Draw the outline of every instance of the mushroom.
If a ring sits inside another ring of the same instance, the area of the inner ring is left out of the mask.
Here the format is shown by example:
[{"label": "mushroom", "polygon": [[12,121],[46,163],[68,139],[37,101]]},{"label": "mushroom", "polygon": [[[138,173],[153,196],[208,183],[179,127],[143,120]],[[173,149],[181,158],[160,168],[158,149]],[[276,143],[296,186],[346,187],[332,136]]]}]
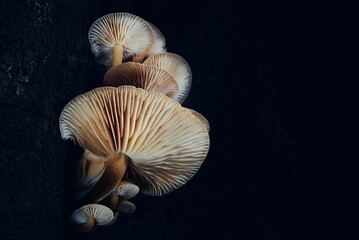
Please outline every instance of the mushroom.
[{"label": "mushroom", "polygon": [[206,128],[209,133],[210,130],[210,125],[208,121],[203,115],[196,111],[192,109],[186,108],[196,117],[197,117]]},{"label": "mushroom", "polygon": [[145,65],[138,63],[128,62],[109,69],[105,75],[103,81],[105,86],[112,86],[116,87],[124,85],[129,85],[137,87],[142,88],[148,91],[160,92],[170,97],[172,97],[177,94],[178,90],[178,85],[172,75],[165,70],[159,68],[155,66]]},{"label": "mushroom", "polygon": [[180,103],[183,103],[189,92],[191,87],[192,75],[190,67],[186,61],[180,56],[176,54],[172,53],[160,53],[151,56],[144,61],[142,64],[155,66],[165,70],[170,73],[178,84],[178,92],[173,98]]},{"label": "mushroom", "polygon": [[128,60],[135,56],[137,58],[145,57],[152,46],[154,41],[154,34],[152,28],[146,21],[139,17],[129,13],[112,13],[101,17],[92,24],[89,30],[88,36],[92,51],[96,58],[97,62],[108,67],[112,66],[113,67],[120,64],[124,61]]},{"label": "mushroom", "polygon": [[82,207],[73,212],[71,216],[70,217],[70,222],[75,225],[77,230],[83,232],[88,232],[94,230],[96,226],[103,226],[109,224],[113,219],[113,214],[112,210],[105,206],[98,204],[91,204],[83,206]]},{"label": "mushroom", "polygon": [[133,213],[136,209],[136,208],[135,204],[131,203],[132,202],[126,201],[137,195],[139,191],[139,187],[136,185],[132,183],[125,181],[121,181],[119,185],[116,187],[114,191],[103,200],[102,199],[103,204],[107,206],[111,209],[112,209],[114,213],[114,217],[112,221],[109,225],[115,222],[117,218],[119,215],[123,216],[127,216]]},{"label": "mushroom", "polygon": [[165,38],[161,32],[156,26],[149,22],[148,22],[150,25],[154,33],[154,41],[152,45],[147,54],[146,58],[147,58],[152,55],[162,53],[167,52],[166,46],[166,42]]},{"label": "mushroom", "polygon": [[60,130],[63,140],[72,139],[88,152],[105,162],[105,170],[96,184],[84,197],[84,202],[98,202],[109,194],[120,182],[124,174],[128,169],[134,178],[134,182],[138,185],[142,193],[158,196],[168,193],[182,186],[195,175],[206,157],[209,149],[209,135],[204,125],[192,114],[178,103],[161,93],[153,92],[148,92],[142,89],[131,86],[121,86],[117,88],[111,87],[100,87],[79,96],[68,103],[60,115]]},{"label": "mushroom", "polygon": [[139,191],[139,187],[136,185],[132,183],[125,181],[121,181],[119,185],[113,190],[111,194],[106,197],[103,201],[105,206],[106,204],[110,209],[114,210],[120,201],[127,200],[132,198],[137,195]]}]

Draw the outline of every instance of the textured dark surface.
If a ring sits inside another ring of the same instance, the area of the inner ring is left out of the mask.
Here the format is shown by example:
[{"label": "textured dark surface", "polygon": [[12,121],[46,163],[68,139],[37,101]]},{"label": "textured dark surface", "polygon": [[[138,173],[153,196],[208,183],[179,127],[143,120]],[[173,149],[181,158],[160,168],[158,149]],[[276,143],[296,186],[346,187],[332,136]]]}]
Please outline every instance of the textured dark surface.
[{"label": "textured dark surface", "polygon": [[[329,220],[326,226],[321,218],[333,217],[335,206],[328,203],[325,193],[344,188],[335,184],[325,187],[330,180],[308,181],[310,175],[325,172],[330,161],[322,165],[317,162],[339,156],[346,158],[340,150],[344,143],[333,143],[339,139],[344,140],[345,128],[336,128],[338,114],[346,112],[351,95],[344,93],[342,86],[347,89],[344,80],[357,81],[359,77],[351,75],[358,65],[349,59],[354,53],[353,43],[359,43],[352,23],[358,23],[358,4],[326,5],[275,3],[234,4],[222,2],[217,3],[195,4],[191,1],[66,1],[38,0],[18,1],[0,1],[0,168],[2,183],[0,187],[0,239],[180,239],[309,239],[323,236],[323,229],[332,236],[339,232],[347,234]],[[138,208],[132,216],[121,218],[113,225],[88,234],[76,233],[67,228],[66,222],[71,211],[70,178],[73,163],[81,153],[81,149],[69,142],[62,142],[58,127],[58,117],[66,103],[76,96],[102,84],[105,67],[95,63],[87,38],[87,30],[96,19],[110,12],[131,12],[156,25],[166,37],[168,51],[179,54],[187,60],[193,71],[193,83],[189,96],[183,105],[194,109],[206,116],[211,125],[211,148],[202,168],[187,185],[164,197],[137,196],[134,201]]]}]

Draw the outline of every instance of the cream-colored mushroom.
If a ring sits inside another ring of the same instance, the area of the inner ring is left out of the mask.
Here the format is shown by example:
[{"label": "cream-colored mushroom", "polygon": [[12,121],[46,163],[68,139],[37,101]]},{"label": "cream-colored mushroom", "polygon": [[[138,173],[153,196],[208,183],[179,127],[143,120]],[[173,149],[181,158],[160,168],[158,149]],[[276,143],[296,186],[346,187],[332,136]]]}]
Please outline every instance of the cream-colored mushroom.
[{"label": "cream-colored mushroom", "polygon": [[173,98],[180,103],[183,103],[187,96],[189,92],[191,87],[192,77],[192,73],[190,67],[186,61],[180,56],[176,54],[172,53],[160,53],[151,56],[144,61],[143,64],[148,65],[155,66],[165,70],[170,73],[178,84],[178,91]]},{"label": "cream-colored mushroom", "polygon": [[136,56],[136,58],[145,57],[152,46],[155,38],[152,28],[146,21],[139,17],[129,13],[110,13],[96,20],[89,29],[88,37],[91,45],[91,49],[95,56],[97,61],[98,62],[108,67],[112,66],[113,67]]},{"label": "cream-colored mushroom", "polygon": [[101,202],[108,207],[113,210],[114,216],[113,221],[109,224],[113,224],[116,220],[119,215],[123,216],[127,216],[133,213],[136,209],[136,208],[135,204],[131,203],[132,202],[126,201],[137,195],[139,191],[139,187],[136,185],[132,183],[125,181],[121,181],[119,185],[116,187],[114,191],[103,200]]},{"label": "cream-colored mushroom", "polygon": [[105,206],[98,204],[90,204],[82,207],[78,209],[74,212],[72,214],[70,217],[70,222],[75,225],[75,226],[78,231],[85,232],[93,231],[96,226],[103,226],[109,224],[113,219],[113,214],[112,210]]},{"label": "cream-colored mushroom", "polygon": [[103,80],[105,86],[112,86],[116,87],[125,85],[129,85],[145,89],[146,91],[160,92],[170,97],[172,97],[176,95],[178,91],[178,85],[177,83],[170,73],[163,69],[161,69],[155,66],[146,65],[132,62],[128,62],[123,64],[119,65],[108,70],[104,77],[104,82]]},{"label": "cream-colored mushroom", "polygon": [[159,29],[153,24],[149,22],[148,22],[150,25],[154,33],[154,41],[150,49],[149,50],[147,55],[146,58],[150,57],[149,56],[161,53],[167,52],[166,43],[165,37],[163,35]]},{"label": "cream-colored mushroom", "polygon": [[182,186],[195,175],[206,157],[209,149],[209,137],[206,127],[188,110],[161,93],[147,91],[130,86],[122,86],[117,88],[111,87],[104,87],[98,88],[77,97],[66,105],[60,116],[60,131],[63,139],[72,139],[87,151],[96,156],[96,160],[105,161],[105,169],[100,179],[84,198],[84,202],[98,202],[110,193],[120,182],[126,170],[130,171],[141,192],[151,195],[160,195],[168,193]]}]

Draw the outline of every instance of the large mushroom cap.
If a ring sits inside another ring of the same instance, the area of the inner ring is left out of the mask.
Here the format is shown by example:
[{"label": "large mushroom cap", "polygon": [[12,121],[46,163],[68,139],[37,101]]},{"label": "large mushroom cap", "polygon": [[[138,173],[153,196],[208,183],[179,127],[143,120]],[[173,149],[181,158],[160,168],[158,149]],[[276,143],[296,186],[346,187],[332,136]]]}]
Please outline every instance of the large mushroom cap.
[{"label": "large mushroom cap", "polygon": [[63,139],[72,139],[79,143],[83,148],[99,156],[107,156],[116,152],[124,154],[129,157],[128,167],[135,177],[135,182],[143,193],[153,195],[161,195],[170,192],[186,183],[199,169],[209,150],[209,135],[204,125],[185,108],[161,93],[150,92],[130,86],[122,86],[117,88],[105,87],[98,88],[77,97],[66,105],[60,117],[60,131]]},{"label": "large mushroom cap", "polygon": [[143,64],[155,66],[165,70],[171,74],[176,81],[179,87],[177,94],[173,98],[179,102],[183,103],[189,92],[191,87],[192,75],[190,67],[186,61],[180,56],[176,54],[172,53],[160,53],[151,56],[145,60]]},{"label": "large mushroom cap", "polygon": [[[70,217],[70,221],[75,225],[85,225],[92,218],[93,218],[97,226],[101,226],[106,225],[111,222],[114,216],[113,215],[113,211],[107,207],[99,204],[90,204],[82,207],[78,209],[74,212],[72,214]],[[89,231],[93,226],[92,224],[90,227],[91,228],[83,229],[85,231]]]},{"label": "large mushroom cap", "polygon": [[150,25],[146,21],[139,17],[129,13],[110,13],[96,20],[89,29],[88,37],[91,45],[91,49],[99,63],[106,65],[107,67],[111,66],[112,60],[112,49],[115,44],[120,44],[123,48],[123,61],[130,59],[133,55],[145,57],[153,44],[154,40],[154,34]]},{"label": "large mushroom cap", "polygon": [[129,85],[137,87],[142,88],[148,91],[160,92],[170,97],[172,97],[177,94],[178,90],[178,85],[177,83],[170,73],[163,69],[153,66],[141,64],[139,63],[129,62],[117,66],[112,68],[108,70],[104,77],[104,86],[112,86],[116,87],[124,85]]}]

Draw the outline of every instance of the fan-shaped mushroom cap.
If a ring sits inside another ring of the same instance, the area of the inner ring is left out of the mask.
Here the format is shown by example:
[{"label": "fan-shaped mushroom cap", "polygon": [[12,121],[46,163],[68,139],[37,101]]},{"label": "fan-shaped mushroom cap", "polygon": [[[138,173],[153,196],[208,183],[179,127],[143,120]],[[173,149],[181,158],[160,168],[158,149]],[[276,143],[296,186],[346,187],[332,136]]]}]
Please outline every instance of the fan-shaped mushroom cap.
[{"label": "fan-shaped mushroom cap", "polygon": [[84,227],[78,229],[81,231],[91,231],[91,230],[94,226],[95,225],[101,226],[106,225],[111,222],[114,216],[112,210],[105,206],[98,204],[90,204],[82,207],[78,209],[75,212],[74,211],[70,217],[70,221],[75,225]]},{"label": "fan-shaped mushroom cap", "polygon": [[83,148],[99,156],[105,157],[116,152],[127,155],[130,159],[127,166],[135,177],[135,182],[143,193],[153,195],[161,195],[170,192],[186,183],[199,169],[209,150],[209,135],[203,124],[185,108],[161,93],[150,92],[130,86],[122,86],[117,88],[109,87],[98,88],[77,97],[66,105],[60,117],[60,131],[63,139],[72,139],[79,143]]},{"label": "fan-shaped mushroom cap", "polygon": [[178,91],[178,85],[172,75],[165,70],[154,66],[140,64],[140,63],[129,62],[117,66],[112,68],[108,70],[104,77],[104,86],[112,86],[116,87],[124,85],[129,85],[137,87],[142,88],[148,91],[160,92],[172,98]]},{"label": "fan-shaped mushroom cap", "polygon": [[123,61],[130,59],[133,55],[145,57],[153,44],[154,40],[154,34],[150,25],[146,21],[139,17],[129,13],[110,13],[96,20],[89,29],[88,37],[91,45],[91,49],[95,56],[98,62],[110,68],[112,61],[112,52],[113,48],[117,43],[123,47]]},{"label": "fan-shaped mushroom cap", "polygon": [[136,185],[132,183],[124,181],[123,180],[113,192],[118,195],[121,199],[126,200],[130,199],[137,195],[139,191],[139,187]]},{"label": "fan-shaped mushroom cap", "polygon": [[196,117],[197,117],[206,128],[209,133],[210,130],[210,125],[208,121],[203,115],[196,111],[192,109],[190,109],[188,108],[189,111]]},{"label": "fan-shaped mushroom cap", "polygon": [[149,22],[148,22],[150,25],[154,33],[154,41],[151,47],[148,52],[147,57],[151,56],[152,55],[167,52],[166,46],[166,42],[165,38],[161,32],[156,26]]},{"label": "fan-shaped mushroom cap", "polygon": [[176,54],[172,53],[160,53],[151,56],[145,60],[143,64],[155,66],[165,70],[171,74],[176,81],[179,87],[177,94],[173,98],[179,102],[183,103],[189,92],[191,87],[192,77],[191,69],[186,61],[180,56]]}]

